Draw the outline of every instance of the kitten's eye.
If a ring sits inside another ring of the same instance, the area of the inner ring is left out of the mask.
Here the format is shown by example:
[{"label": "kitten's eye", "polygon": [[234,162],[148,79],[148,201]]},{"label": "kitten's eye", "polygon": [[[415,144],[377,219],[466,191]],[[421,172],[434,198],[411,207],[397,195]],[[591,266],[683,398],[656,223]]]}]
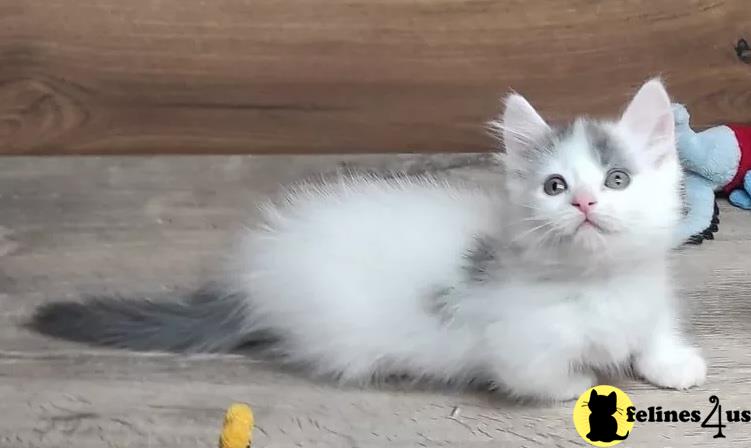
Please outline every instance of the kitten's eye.
[{"label": "kitten's eye", "polygon": [[548,195],[552,196],[557,195],[567,190],[567,185],[565,180],[562,176],[558,175],[551,175],[545,180],[544,185],[544,192]]},{"label": "kitten's eye", "polygon": [[630,183],[630,175],[624,170],[614,169],[608,172],[605,182],[605,186],[609,188],[618,190],[625,189]]}]

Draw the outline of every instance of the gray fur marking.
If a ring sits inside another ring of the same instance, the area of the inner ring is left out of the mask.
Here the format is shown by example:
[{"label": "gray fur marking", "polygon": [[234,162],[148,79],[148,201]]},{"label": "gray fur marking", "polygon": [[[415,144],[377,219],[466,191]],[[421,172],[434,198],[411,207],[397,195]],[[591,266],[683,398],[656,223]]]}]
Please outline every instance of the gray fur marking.
[{"label": "gray fur marking", "polygon": [[467,262],[464,266],[464,270],[469,280],[475,282],[481,282],[489,279],[491,273],[497,265],[497,251],[495,241],[486,236],[476,237],[474,246],[469,249],[464,257]]},{"label": "gray fur marking", "polygon": [[529,175],[535,171],[533,167],[539,165],[549,158],[554,152],[557,142],[560,141],[560,133],[565,131],[565,129],[556,128],[552,128],[551,131],[546,133],[538,138],[535,142],[529,143],[532,150],[524,151],[518,156],[524,161],[527,166],[522,169],[514,169],[506,172],[519,179],[526,179]]},{"label": "gray fur marking", "polygon": [[455,311],[451,303],[450,304],[452,296],[455,292],[455,288],[451,287],[447,287],[438,289],[428,296],[428,300],[426,310],[428,313],[438,317],[441,323],[445,324],[449,323],[453,320]]},{"label": "gray fur marking", "polygon": [[636,166],[628,151],[616,140],[607,127],[596,121],[588,119],[581,119],[576,122],[553,128],[548,136],[545,144],[538,147],[538,157],[546,153],[551,155],[560,143],[572,137],[574,130],[577,126],[582,126],[585,134],[589,143],[588,148],[597,161],[606,169],[615,168],[619,168],[633,171]]},{"label": "gray fur marking", "polygon": [[185,298],[154,301],[144,298],[139,300],[107,297],[91,297],[83,302],[56,302],[44,305],[38,309],[29,325],[38,332],[55,337],[86,343],[145,351],[208,352],[219,352],[231,350],[260,335],[249,334],[247,323],[248,307],[244,295],[237,293],[227,293],[213,285],[199,290]]},{"label": "gray fur marking", "polygon": [[595,156],[604,168],[616,168],[627,169],[632,171],[635,167],[631,157],[626,149],[618,142],[614,138],[610,131],[604,126],[597,122],[589,120],[584,120],[583,123],[585,133],[590,144],[589,146]]},{"label": "gray fur marking", "polygon": [[568,138],[572,135],[573,131],[574,123],[569,123],[569,124],[557,126],[552,128],[552,132],[550,140],[550,145],[553,146],[558,143]]}]

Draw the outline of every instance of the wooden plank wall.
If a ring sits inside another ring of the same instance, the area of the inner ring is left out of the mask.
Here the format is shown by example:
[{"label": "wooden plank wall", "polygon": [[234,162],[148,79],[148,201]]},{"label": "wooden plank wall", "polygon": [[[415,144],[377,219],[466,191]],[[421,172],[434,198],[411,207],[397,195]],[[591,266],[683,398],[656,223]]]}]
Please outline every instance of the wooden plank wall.
[{"label": "wooden plank wall", "polygon": [[484,151],[495,145],[483,130],[483,123],[497,113],[499,96],[511,87],[529,97],[556,121],[576,113],[616,113],[633,89],[648,76],[662,74],[676,99],[688,104],[699,126],[731,120],[751,121],[751,66],[740,61],[733,48],[739,37],[751,38],[751,5],[745,0],[178,0],[0,0],[0,152],[10,154],[210,153]]}]

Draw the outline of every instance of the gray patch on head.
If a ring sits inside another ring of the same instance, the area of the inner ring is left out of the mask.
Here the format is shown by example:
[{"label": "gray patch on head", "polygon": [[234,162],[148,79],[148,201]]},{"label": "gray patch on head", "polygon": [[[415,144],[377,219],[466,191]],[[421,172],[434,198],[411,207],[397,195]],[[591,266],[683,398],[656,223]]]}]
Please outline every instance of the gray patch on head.
[{"label": "gray patch on head", "polygon": [[492,238],[485,235],[475,238],[473,246],[467,251],[464,258],[466,262],[463,267],[469,281],[474,282],[482,282],[490,279],[493,272],[497,271],[498,265],[498,243]]},{"label": "gray patch on head", "polygon": [[526,173],[524,170],[518,169],[512,169],[507,171],[507,173],[515,178],[520,179],[525,179],[526,177]]},{"label": "gray patch on head", "polygon": [[555,156],[556,150],[561,143],[573,137],[574,133],[581,127],[589,144],[587,148],[604,169],[620,168],[633,172],[637,165],[628,149],[612,132],[604,123],[585,118],[580,118],[574,122],[562,125],[552,126],[550,132],[543,136],[535,143],[533,151],[528,151],[523,155],[529,165],[524,170],[516,170],[511,173],[520,178],[525,178],[530,174],[535,172],[534,167],[543,164],[545,160]]},{"label": "gray patch on head", "polygon": [[605,169],[618,168],[632,170],[636,167],[632,157],[622,143],[618,141],[609,129],[601,123],[583,118],[581,122],[591,150],[593,155]]},{"label": "gray patch on head", "polygon": [[559,140],[558,136],[559,128],[551,127],[550,131],[536,138],[535,142],[530,142],[531,148],[516,155],[516,159],[524,161],[521,167],[511,167],[505,166],[507,173],[518,179],[524,180],[536,172],[535,168],[551,157],[554,153],[556,145]]},{"label": "gray patch on head", "polygon": [[564,141],[572,136],[574,127],[573,123],[558,125],[551,125],[549,132],[539,138],[534,145],[534,150],[525,152],[524,157],[527,162],[527,166],[522,170],[517,170],[512,173],[521,179],[526,179],[537,172],[536,168],[543,165],[550,159],[555,157],[558,146]]},{"label": "gray patch on head", "polygon": [[550,135],[550,147],[554,146],[558,143],[570,137],[573,133],[574,123],[570,123],[568,124],[552,127],[552,131]]}]

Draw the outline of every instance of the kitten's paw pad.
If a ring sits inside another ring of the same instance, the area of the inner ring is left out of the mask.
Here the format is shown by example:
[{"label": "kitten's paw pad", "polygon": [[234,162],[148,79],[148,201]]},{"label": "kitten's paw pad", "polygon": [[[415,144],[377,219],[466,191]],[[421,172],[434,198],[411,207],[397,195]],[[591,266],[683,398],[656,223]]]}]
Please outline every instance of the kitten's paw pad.
[{"label": "kitten's paw pad", "polygon": [[662,387],[682,390],[701,385],[705,382],[707,369],[706,363],[699,353],[695,350],[691,348],[679,349],[673,354],[657,359],[644,358],[637,361],[636,368],[646,380],[658,386]]}]

